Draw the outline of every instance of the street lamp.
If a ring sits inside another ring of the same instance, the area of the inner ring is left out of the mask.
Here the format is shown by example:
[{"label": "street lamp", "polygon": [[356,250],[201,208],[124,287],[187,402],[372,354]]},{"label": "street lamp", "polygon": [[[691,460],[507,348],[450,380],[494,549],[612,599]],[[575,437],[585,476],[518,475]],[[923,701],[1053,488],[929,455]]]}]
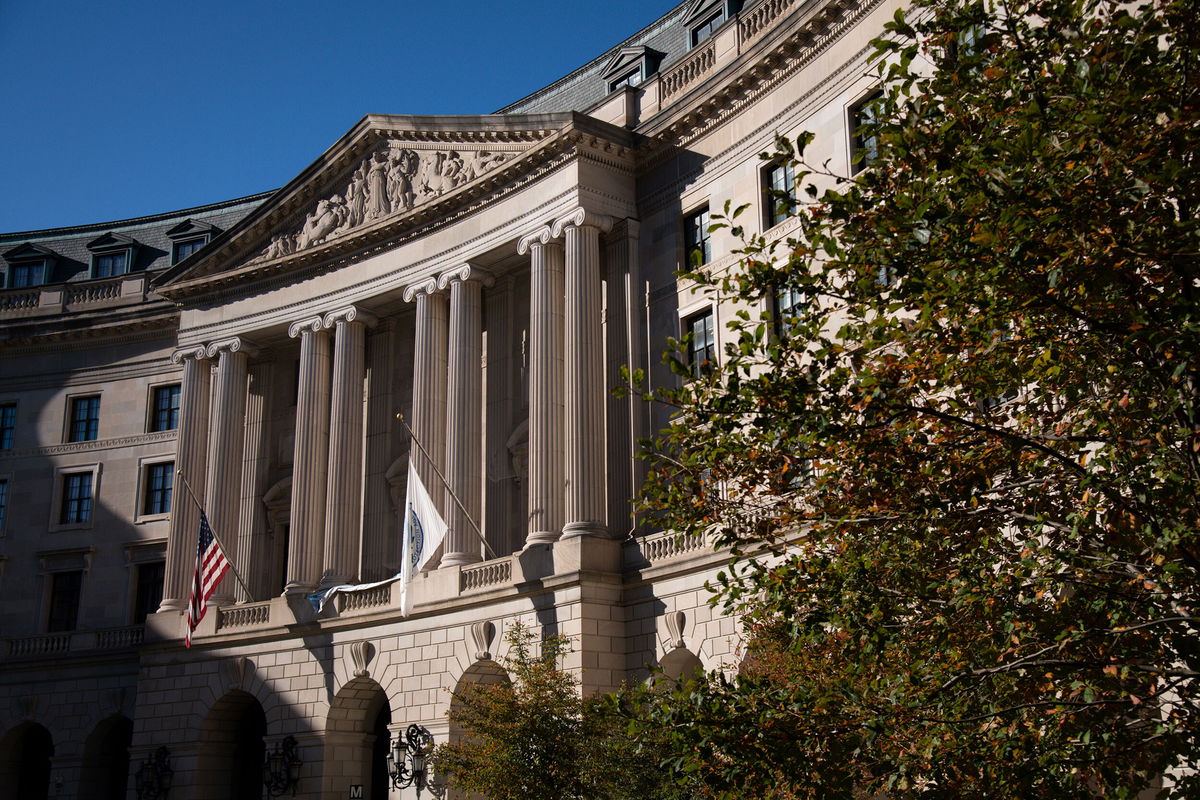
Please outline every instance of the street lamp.
[{"label": "street lamp", "polygon": [[297,752],[297,741],[290,735],[275,745],[275,750],[266,755],[263,770],[263,782],[269,797],[279,797],[290,788],[294,797],[302,763]]},{"label": "street lamp", "polygon": [[398,735],[391,743],[387,757],[387,767],[393,788],[400,789],[415,785],[419,796],[422,790],[427,789],[436,797],[442,797],[445,788],[431,784],[428,759],[432,753],[435,741],[429,730],[418,724],[411,724],[403,736]]},{"label": "street lamp", "polygon": [[168,748],[161,745],[151,756],[147,756],[135,775],[136,800],[163,800],[168,796],[173,780],[173,770],[170,765],[170,754]]}]

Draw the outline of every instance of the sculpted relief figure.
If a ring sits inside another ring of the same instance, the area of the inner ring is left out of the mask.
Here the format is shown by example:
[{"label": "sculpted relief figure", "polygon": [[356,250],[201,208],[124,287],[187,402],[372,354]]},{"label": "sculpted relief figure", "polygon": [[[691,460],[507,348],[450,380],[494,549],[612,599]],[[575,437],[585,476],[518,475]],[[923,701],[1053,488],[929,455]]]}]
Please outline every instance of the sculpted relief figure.
[{"label": "sculpted relief figure", "polygon": [[467,152],[465,159],[458,151],[418,151],[392,140],[361,163],[346,182],[343,192],[318,201],[298,231],[273,235],[269,243],[253,261],[281,258],[395,213],[410,211],[416,206],[474,180],[507,160],[511,154],[483,150]]}]

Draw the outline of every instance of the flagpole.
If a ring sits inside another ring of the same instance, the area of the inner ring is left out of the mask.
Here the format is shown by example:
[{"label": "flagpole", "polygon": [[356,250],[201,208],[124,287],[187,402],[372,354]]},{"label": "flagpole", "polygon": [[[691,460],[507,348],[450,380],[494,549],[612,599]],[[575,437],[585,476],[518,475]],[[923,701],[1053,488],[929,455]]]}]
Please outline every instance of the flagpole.
[{"label": "flagpole", "polygon": [[397,413],[396,418],[404,426],[410,437],[427,460],[437,476],[442,482],[448,493],[471,525],[486,551],[493,559],[498,557],[486,540],[479,527],[453,490],[449,485],[447,480],[438,468],[436,462],[424,447],[404,418],[403,414]]},{"label": "flagpole", "polygon": [[[185,476],[183,471],[180,469],[175,472],[180,478],[190,498],[203,516],[204,512],[203,506],[199,502]],[[252,598],[253,596],[232,560],[226,559],[235,577],[243,590],[245,591],[248,598]],[[217,534],[210,524],[209,529],[223,553],[228,553]]]}]

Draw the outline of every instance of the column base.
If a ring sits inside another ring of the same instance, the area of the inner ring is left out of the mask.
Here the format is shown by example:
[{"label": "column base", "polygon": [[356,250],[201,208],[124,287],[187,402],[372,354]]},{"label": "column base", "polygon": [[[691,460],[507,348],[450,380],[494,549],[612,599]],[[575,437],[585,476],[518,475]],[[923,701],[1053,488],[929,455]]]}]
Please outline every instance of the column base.
[{"label": "column base", "polygon": [[562,532],[556,531],[537,531],[528,533],[526,540],[526,546],[537,544],[548,544],[559,540]]},{"label": "column base", "polygon": [[478,554],[470,553],[445,553],[438,566],[439,569],[444,568],[478,563],[483,560]]},{"label": "column base", "polygon": [[562,538],[566,539],[584,536],[593,536],[601,538],[608,538],[608,533],[607,526],[603,523],[596,521],[577,521],[567,523],[563,529]]}]

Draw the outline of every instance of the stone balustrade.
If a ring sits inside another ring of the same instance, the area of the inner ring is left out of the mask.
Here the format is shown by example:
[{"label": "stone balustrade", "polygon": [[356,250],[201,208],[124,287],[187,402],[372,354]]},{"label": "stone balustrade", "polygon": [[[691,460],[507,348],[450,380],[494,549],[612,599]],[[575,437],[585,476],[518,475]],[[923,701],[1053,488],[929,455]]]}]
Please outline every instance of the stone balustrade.
[{"label": "stone balustrade", "polygon": [[67,653],[101,650],[119,650],[135,648],[143,642],[144,626],[139,624],[99,630],[34,635],[22,637],[11,637],[6,640],[7,645],[5,651],[8,658],[18,658],[57,657]]},{"label": "stone balustrade", "polygon": [[460,574],[460,592],[468,592],[508,584],[512,582],[512,557],[502,557],[470,566],[463,567]]}]

